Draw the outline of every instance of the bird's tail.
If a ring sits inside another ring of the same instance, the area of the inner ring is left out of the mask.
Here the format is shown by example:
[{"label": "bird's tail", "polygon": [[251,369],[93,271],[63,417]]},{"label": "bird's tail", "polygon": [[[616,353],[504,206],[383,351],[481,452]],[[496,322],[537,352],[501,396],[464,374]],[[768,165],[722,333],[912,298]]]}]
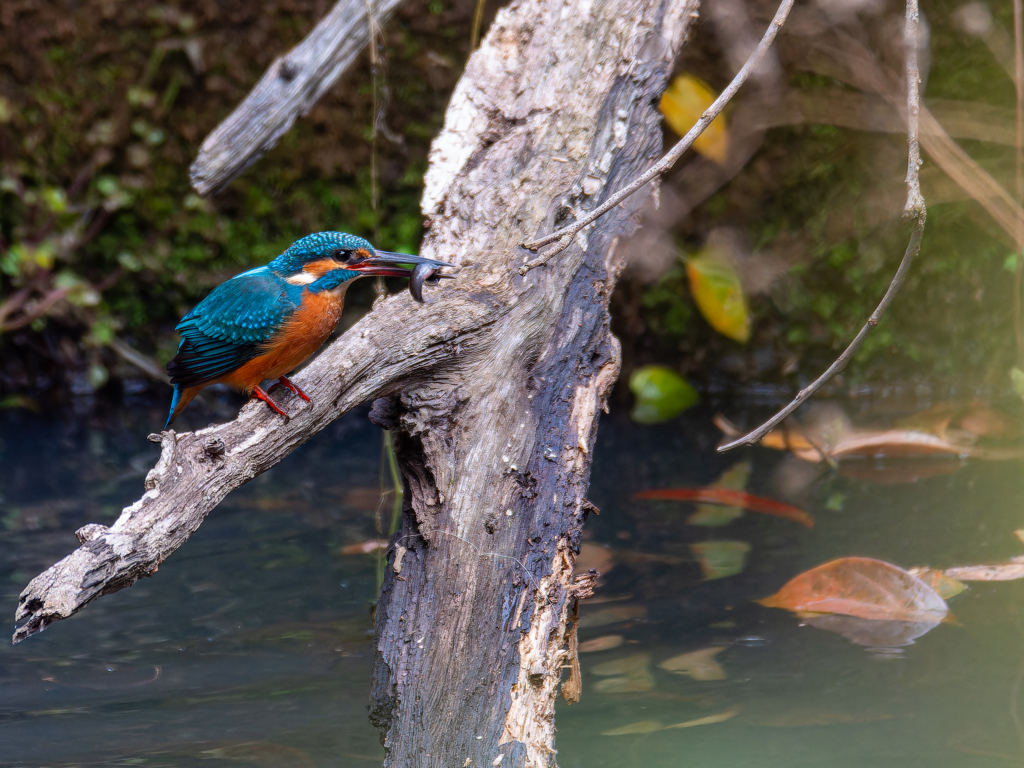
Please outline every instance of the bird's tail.
[{"label": "bird's tail", "polygon": [[200,387],[186,387],[180,384],[173,385],[173,395],[167,420],[163,429],[167,430],[177,417],[180,412],[188,405],[195,396]]}]

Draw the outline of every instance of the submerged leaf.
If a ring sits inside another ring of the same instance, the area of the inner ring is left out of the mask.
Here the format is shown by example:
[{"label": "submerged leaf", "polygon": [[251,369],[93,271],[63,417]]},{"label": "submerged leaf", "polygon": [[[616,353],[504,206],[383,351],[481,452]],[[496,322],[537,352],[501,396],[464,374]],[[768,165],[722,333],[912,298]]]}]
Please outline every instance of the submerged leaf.
[{"label": "submerged leaf", "polygon": [[650,671],[650,654],[642,653],[598,664],[589,670],[594,674],[606,678],[595,683],[594,688],[598,693],[626,693],[651,691],[654,687],[654,680]]},{"label": "submerged leaf", "polygon": [[724,646],[717,646],[702,649],[679,655],[668,659],[660,663],[657,667],[675,674],[687,675],[696,680],[702,681],[725,680],[727,676],[723,668],[715,661],[715,657],[723,650]]},{"label": "submerged leaf", "polygon": [[692,501],[741,507],[754,512],[771,515],[799,523],[809,528],[814,527],[814,519],[809,514],[794,506],[781,502],[757,496],[741,491],[722,488],[679,488],[643,491],[635,495],[637,499],[646,499]]},{"label": "submerged leaf", "polygon": [[663,726],[658,721],[652,720],[645,720],[632,723],[618,728],[603,732],[602,735],[607,736],[613,736],[637,734],[644,734],[662,730]]},{"label": "submerged leaf", "polygon": [[732,708],[716,714],[694,719],[671,725],[665,726],[665,729],[679,729],[723,722],[732,718],[738,713],[738,709]]},{"label": "submerged leaf", "polygon": [[638,423],[647,424],[656,423],[673,418],[697,402],[699,398],[695,389],[673,370],[660,366],[644,366],[634,371],[630,377],[629,387],[636,399],[631,418]]},{"label": "submerged leaf", "polygon": [[723,722],[729,720],[739,712],[735,707],[722,712],[707,716],[665,726],[661,725],[659,721],[651,720],[638,721],[618,728],[603,732],[602,735],[611,736],[642,734],[671,729],[681,729]]},{"label": "submerged leaf", "polygon": [[[683,74],[676,77],[662,95],[659,108],[672,130],[680,136],[685,136],[717,97],[707,84],[693,75]],[[728,157],[729,141],[728,131],[724,116],[719,114],[692,144],[695,150],[720,165],[724,165]]]},{"label": "submerged leaf", "polygon": [[591,569],[595,569],[602,575],[606,575],[615,565],[614,554],[609,546],[595,542],[587,541],[580,544],[580,551],[574,561],[574,574],[585,574]]},{"label": "submerged leaf", "polygon": [[750,545],[745,542],[735,541],[710,541],[690,545],[690,549],[697,556],[705,580],[711,580],[728,577],[742,572],[745,565],[745,558],[750,549]]},{"label": "submerged leaf", "polygon": [[644,617],[647,610],[642,606],[622,605],[607,608],[594,612],[584,611],[579,621],[579,628],[593,628]]},{"label": "submerged leaf", "polygon": [[946,603],[933,589],[903,569],[883,561],[869,558],[852,557],[835,560],[812,569],[792,579],[774,595],[757,601],[764,606],[782,608],[790,611],[829,614],[843,614],[867,619],[918,622],[938,622],[946,618],[949,613]]},{"label": "submerged leaf", "polygon": [[622,645],[625,638],[621,635],[613,634],[591,639],[578,644],[578,652],[582,653],[597,652],[609,650],[616,648]]},{"label": "submerged leaf", "polygon": [[630,675],[648,672],[651,658],[649,653],[639,653],[594,665],[589,671],[598,676]]},{"label": "submerged leaf", "polygon": [[[698,504],[696,511],[687,518],[687,524],[709,527],[718,527],[726,525],[744,514],[741,506],[721,505],[716,503],[708,504]],[[711,488],[744,491],[750,474],[751,465],[749,461],[742,461],[731,466],[710,486]]]}]

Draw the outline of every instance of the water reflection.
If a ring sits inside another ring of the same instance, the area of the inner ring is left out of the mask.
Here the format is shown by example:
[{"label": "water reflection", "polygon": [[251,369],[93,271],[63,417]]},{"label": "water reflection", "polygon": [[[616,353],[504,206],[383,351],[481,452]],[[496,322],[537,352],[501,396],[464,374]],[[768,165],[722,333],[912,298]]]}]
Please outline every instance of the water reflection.
[{"label": "water reflection", "polygon": [[[862,554],[908,567],[1006,561],[1022,552],[1019,463],[956,462],[957,471],[890,485],[804,465],[764,448],[724,457],[713,452],[718,435],[706,410],[665,425],[637,426],[613,416],[602,423],[591,497],[602,513],[588,522],[588,554],[604,574],[594,597],[582,608],[579,634],[583,688],[579,704],[558,706],[558,761],[562,767],[706,765],[989,765],[1023,758],[1018,717],[1024,667],[1024,582],[976,583],[950,601],[960,625],[941,625],[922,636],[920,629],[833,619],[824,632],[814,622],[755,604],[797,574],[834,558]],[[372,660],[372,621],[378,552],[341,555],[345,547],[375,539],[374,509],[378,506],[380,435],[360,413],[343,419],[273,470],[232,495],[154,577],[91,605],[81,614],[14,648],[0,645],[0,764],[356,766],[380,763],[382,751],[366,712]],[[74,529],[87,522],[107,523],[138,494],[144,472],[156,456],[144,423],[57,422],[22,413],[1,413],[0,602],[12,616],[18,593],[28,579],[75,547]],[[640,489],[706,486],[739,461],[749,462],[747,491],[798,505],[816,518],[813,529],[773,516],[745,513],[717,527],[687,524],[695,506],[634,500]],[[699,555],[721,541],[745,545],[734,574],[711,579]],[[902,648],[899,654],[866,653],[867,648]]]}]

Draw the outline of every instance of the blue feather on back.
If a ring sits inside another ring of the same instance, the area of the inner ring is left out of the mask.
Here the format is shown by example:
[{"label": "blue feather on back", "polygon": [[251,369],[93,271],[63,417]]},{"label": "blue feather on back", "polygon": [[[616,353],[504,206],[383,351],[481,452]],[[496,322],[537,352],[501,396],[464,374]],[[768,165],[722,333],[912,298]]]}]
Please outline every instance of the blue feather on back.
[{"label": "blue feather on back", "polygon": [[173,384],[191,386],[216,379],[236,369],[261,353],[265,345],[300,305],[303,287],[289,284],[266,266],[239,275],[218,286],[183,318],[176,328],[181,337],[177,355],[167,366]]}]

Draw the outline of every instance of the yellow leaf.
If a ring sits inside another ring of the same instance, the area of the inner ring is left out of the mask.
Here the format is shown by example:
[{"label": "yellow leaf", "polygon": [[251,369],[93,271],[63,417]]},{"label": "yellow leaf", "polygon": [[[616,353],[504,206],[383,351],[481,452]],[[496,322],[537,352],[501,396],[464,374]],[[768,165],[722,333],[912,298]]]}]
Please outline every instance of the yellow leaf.
[{"label": "yellow leaf", "polygon": [[687,259],[686,264],[691,292],[702,315],[716,331],[740,343],[746,343],[750,336],[750,316],[746,298],[738,275],[729,260],[712,248],[705,248],[698,254]]},{"label": "yellow leaf", "polygon": [[[714,102],[716,95],[702,80],[691,75],[684,74],[676,77],[662,95],[659,108],[671,129],[680,136],[685,136],[707,108]],[[724,115],[719,114],[693,144],[693,149],[720,165],[724,165],[728,156],[729,140],[727,127]]]}]

